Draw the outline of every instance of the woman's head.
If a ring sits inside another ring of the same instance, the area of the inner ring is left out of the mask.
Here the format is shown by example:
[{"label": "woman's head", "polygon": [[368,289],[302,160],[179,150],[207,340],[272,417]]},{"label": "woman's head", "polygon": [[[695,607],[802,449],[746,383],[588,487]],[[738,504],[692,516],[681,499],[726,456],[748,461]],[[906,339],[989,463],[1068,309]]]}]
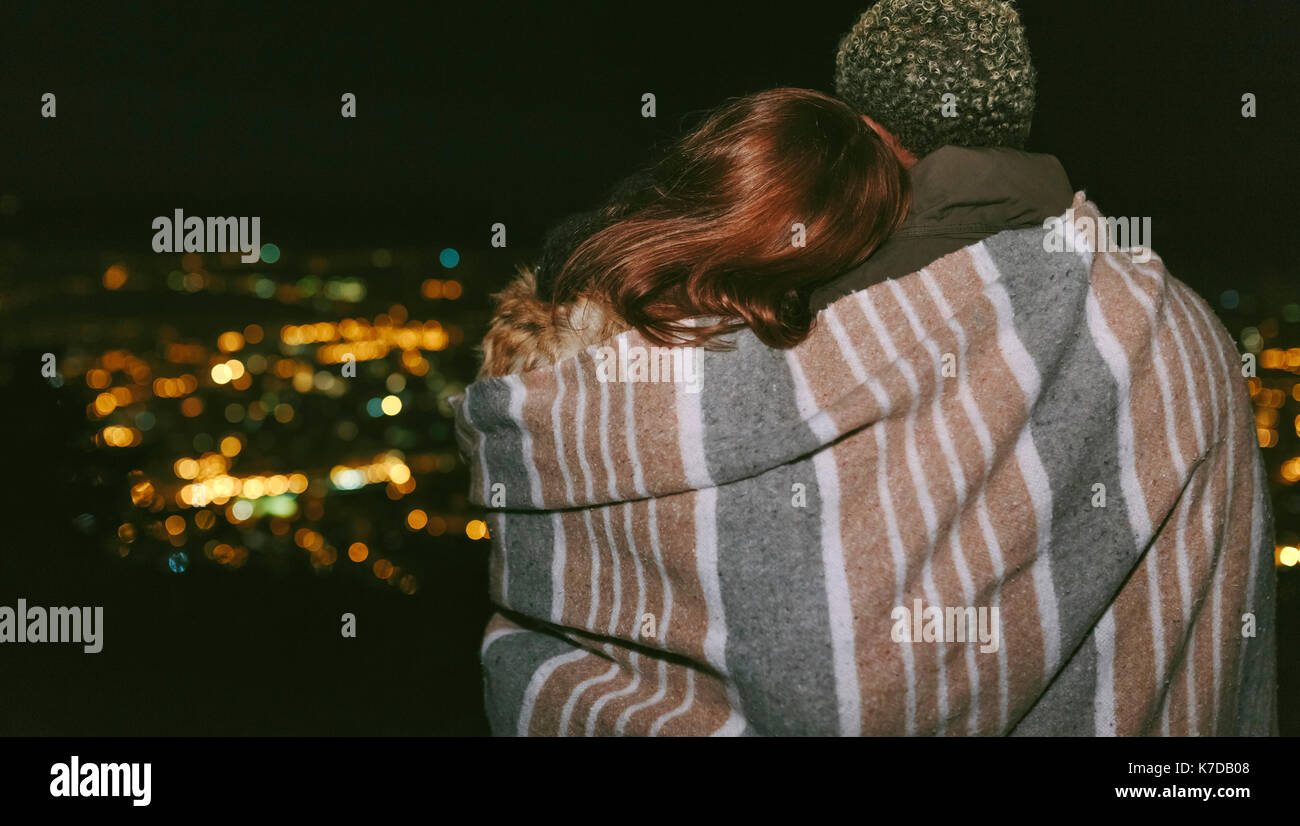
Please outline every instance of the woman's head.
[{"label": "woman's head", "polygon": [[[697,343],[740,326],[750,326],[762,341],[778,348],[792,345],[806,337],[813,319],[807,304],[808,291],[862,262],[900,224],[908,205],[907,181],[898,161],[871,128],[846,105],[816,91],[783,88],[747,96],[720,106],[650,169],[621,186],[591,224],[595,229],[548,278],[552,300],[562,304],[584,293],[605,301],[629,324],[658,344]],[[710,326],[691,326],[682,320],[698,316],[718,316],[724,321]]]}]

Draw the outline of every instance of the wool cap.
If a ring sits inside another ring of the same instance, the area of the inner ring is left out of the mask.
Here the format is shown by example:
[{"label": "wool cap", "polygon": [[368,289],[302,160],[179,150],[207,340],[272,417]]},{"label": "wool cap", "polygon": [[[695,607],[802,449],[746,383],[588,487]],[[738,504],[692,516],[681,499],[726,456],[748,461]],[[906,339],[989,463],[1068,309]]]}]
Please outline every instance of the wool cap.
[{"label": "wool cap", "polygon": [[835,87],[838,96],[891,132],[904,147],[921,157],[944,145],[971,147],[1002,146],[1023,148],[1028,136],[1035,103],[1036,76],[1023,26],[1013,5],[1005,0],[881,0],[865,12],[840,42],[836,58]]}]

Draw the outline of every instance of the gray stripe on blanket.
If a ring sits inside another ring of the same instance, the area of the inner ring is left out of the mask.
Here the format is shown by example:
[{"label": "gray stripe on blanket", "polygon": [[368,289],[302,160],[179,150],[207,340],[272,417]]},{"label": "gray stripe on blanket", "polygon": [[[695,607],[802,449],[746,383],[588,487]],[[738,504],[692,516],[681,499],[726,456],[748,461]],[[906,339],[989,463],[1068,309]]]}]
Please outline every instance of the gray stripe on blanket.
[{"label": "gray stripe on blanket", "polygon": [[[523,463],[523,448],[521,435],[517,429],[499,428],[486,434],[484,450],[490,479],[493,483],[501,482],[506,485],[505,493],[507,506],[528,506],[531,501],[531,489]],[[475,383],[466,389],[466,401],[469,417],[474,423],[499,422],[507,419],[510,407],[510,391],[506,381],[489,380]]]},{"label": "gray stripe on blanket", "polygon": [[[1270,496],[1259,497],[1261,534],[1253,558],[1246,563],[1257,565],[1254,596],[1248,607],[1256,616],[1256,637],[1243,639],[1241,688],[1237,698],[1237,726],[1234,731],[1231,721],[1220,720],[1220,724],[1229,734],[1241,736],[1278,736],[1276,707],[1277,685],[1276,651],[1278,644],[1276,633],[1276,606],[1277,574],[1275,564],[1275,536],[1273,530],[1273,506]],[[1268,480],[1264,474],[1263,461],[1256,464],[1255,490],[1267,490]],[[1224,636],[1243,628],[1244,621],[1235,628],[1225,622]],[[1232,679],[1231,674],[1225,670],[1225,678]]]},{"label": "gray stripe on blanket", "polygon": [[508,575],[507,582],[507,607],[532,617],[550,617],[552,608],[552,562],[554,554],[554,538],[552,512],[525,512],[512,513],[508,527],[503,532]]},{"label": "gray stripe on blanket", "polygon": [[[838,718],[827,599],[820,543],[808,539],[820,536],[821,498],[811,460],[803,460],[718,488],[716,523],[718,537],[752,537],[750,542],[725,541],[717,551],[721,591],[728,632],[726,662],[741,695],[747,720],[765,735],[836,734]],[[742,424],[753,423],[754,433],[774,433],[777,423],[799,422],[792,377],[786,367],[784,351],[765,348],[749,333],[739,336],[737,357],[706,360],[703,380],[713,391],[701,394],[705,449],[711,474],[731,473],[739,456],[720,453],[710,434],[740,432]],[[751,440],[745,448],[761,465],[790,446]],[[792,484],[806,486],[807,508],[794,507]],[[771,378],[771,384],[752,381],[755,374]],[[811,432],[805,433],[810,445],[815,440]],[[758,370],[754,364],[771,361]]]},{"label": "gray stripe on blanket", "polygon": [[[838,715],[825,578],[820,544],[821,494],[810,459],[776,468],[759,476],[719,488],[717,523],[719,536],[752,536],[747,543],[730,543],[719,549],[720,580],[728,629],[726,662],[744,701],[745,716],[765,735],[838,735]],[[793,506],[791,501],[794,482],[806,485],[807,508]]]},{"label": "gray stripe on blanket", "polygon": [[[802,422],[794,402],[794,388],[787,368],[785,351],[766,347],[746,328],[729,337],[736,345],[735,352],[704,351],[700,368],[701,376],[706,462],[711,478],[717,483],[746,476],[769,467],[778,462],[814,450],[820,442]],[[768,439],[753,439],[753,433],[768,434]],[[770,378],[770,382],[756,381],[755,377]]]},{"label": "gray stripe on blanket", "polygon": [[574,652],[576,647],[562,638],[530,630],[524,630],[508,634],[494,641],[483,655],[484,695],[490,730],[494,736],[516,736],[525,693],[535,672],[550,658]]},{"label": "gray stripe on blanket", "polygon": [[[1062,671],[1014,731],[1027,734],[1092,735],[1096,668],[1093,646],[1080,646],[1125,580],[1140,551],[1134,543],[1121,489],[1118,438],[1114,421],[1106,417],[1079,418],[1077,410],[1114,410],[1118,403],[1115,381],[1090,336],[1066,335],[1063,331],[1087,330],[1086,311],[1089,277],[1079,258],[1070,252],[1050,256],[1016,241],[1016,233],[1006,233],[984,242],[1002,275],[1013,306],[1016,331],[1037,366],[1042,382],[1040,396],[1029,420],[1033,441],[1047,472],[1052,493],[1051,564],[1061,626]],[[1097,482],[1105,486],[1105,507],[1093,507],[1094,488]]]}]

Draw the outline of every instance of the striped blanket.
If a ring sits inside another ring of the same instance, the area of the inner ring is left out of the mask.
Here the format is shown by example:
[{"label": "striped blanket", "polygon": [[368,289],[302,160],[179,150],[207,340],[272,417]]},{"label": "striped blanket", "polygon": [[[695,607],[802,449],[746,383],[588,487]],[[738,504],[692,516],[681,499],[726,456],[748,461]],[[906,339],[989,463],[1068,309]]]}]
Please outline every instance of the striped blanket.
[{"label": "striped blanket", "polygon": [[551,367],[475,382],[456,400],[458,440],[472,468],[472,500],[488,508],[491,596],[498,608],[482,643],[486,706],[494,733],[515,735],[649,735],[1270,734],[1276,729],[1272,520],[1241,357],[1209,307],[1147,251],[1111,251],[1103,216],[1080,194],[1056,228],[1008,231],[947,256],[921,271],[845,297],[820,314],[811,337],[788,351],[767,348],[744,330],[731,351],[690,350],[696,360],[657,353],[633,330]]}]

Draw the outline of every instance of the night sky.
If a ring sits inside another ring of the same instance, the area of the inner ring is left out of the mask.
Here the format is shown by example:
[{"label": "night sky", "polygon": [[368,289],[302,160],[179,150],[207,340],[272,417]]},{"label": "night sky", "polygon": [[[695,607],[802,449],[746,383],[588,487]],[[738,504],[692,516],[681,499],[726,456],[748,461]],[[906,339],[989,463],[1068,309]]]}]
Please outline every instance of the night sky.
[{"label": "night sky", "polygon": [[[195,215],[261,215],[264,239],[325,245],[486,245],[492,222],[507,223],[511,247],[535,247],[544,229],[568,212],[586,207],[700,112],[728,97],[782,84],[830,90],[835,43],[865,5],[864,1],[799,4],[646,4],[566,3],[551,9],[490,4],[420,10],[285,8],[214,3],[189,11],[101,7],[54,12],[45,3],[6,3],[0,14],[0,147],[0,193],[19,196],[19,212],[0,219],[0,237],[43,245],[110,244],[127,252],[148,250],[150,219],[180,206]],[[1155,246],[1182,278],[1201,288],[1242,276],[1241,261],[1280,266],[1292,228],[1291,186],[1297,179],[1294,57],[1300,12],[1293,3],[1021,2],[1040,79],[1032,149],[1058,154],[1072,180],[1111,214],[1153,216]],[[359,118],[343,120],[339,114],[341,93],[357,94]],[[40,95],[58,94],[58,119],[39,118]],[[658,118],[640,117],[640,95],[649,90],[657,95]],[[1259,117],[1241,118],[1241,94],[1257,94]]]}]

